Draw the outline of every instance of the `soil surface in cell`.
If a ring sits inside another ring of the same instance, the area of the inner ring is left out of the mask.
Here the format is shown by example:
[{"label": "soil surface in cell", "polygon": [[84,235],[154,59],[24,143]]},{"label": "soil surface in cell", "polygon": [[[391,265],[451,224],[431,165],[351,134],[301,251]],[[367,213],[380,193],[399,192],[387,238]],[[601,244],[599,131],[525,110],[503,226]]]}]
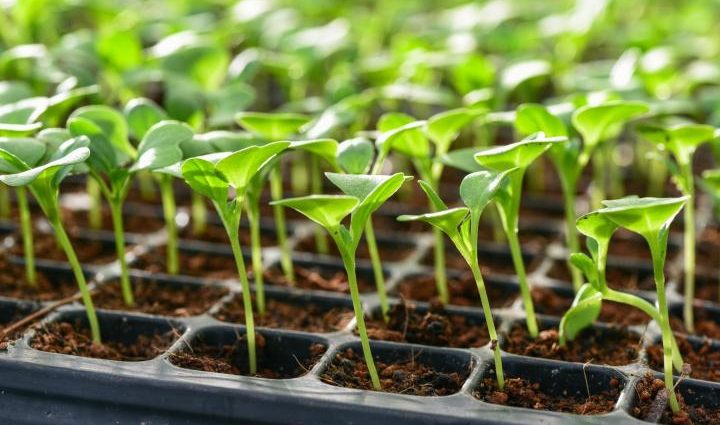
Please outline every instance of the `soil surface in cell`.
[{"label": "soil surface in cell", "polygon": [[520,378],[506,378],[505,387],[503,391],[498,390],[496,378],[485,378],[474,392],[475,397],[488,403],[540,410],[571,413],[581,415],[595,415],[607,413],[613,410],[622,389],[620,381],[614,378],[610,380],[610,390],[589,395],[580,395],[572,396],[565,394],[552,394],[542,391],[540,384]]},{"label": "soil surface in cell", "polygon": [[[117,258],[115,248],[113,243],[104,243],[99,240],[81,238],[83,239],[72,238],[71,242],[79,261],[86,264],[106,264],[112,262]],[[36,258],[66,262],[67,258],[65,251],[58,246],[54,235],[50,234],[35,232],[33,239],[34,251]],[[24,252],[22,242],[22,238],[18,233],[15,237],[15,243],[11,250],[12,254],[18,256],[23,256]]]},{"label": "soil surface in cell", "polygon": [[[351,292],[345,271],[333,268],[313,267],[302,267],[295,264],[294,269],[295,282],[291,283],[286,277],[279,267],[272,267],[264,273],[265,281],[268,284],[290,287],[295,287],[303,289],[318,290],[346,293]],[[371,279],[366,278],[362,273],[357,273],[357,280],[359,291],[363,293],[375,291],[375,287]]]},{"label": "soil surface in cell", "polygon": [[36,270],[37,274],[37,282],[33,287],[26,282],[25,266],[21,264],[17,264],[9,261],[4,255],[0,254],[0,295],[11,298],[44,301],[59,299],[70,296],[77,292],[77,285],[71,277],[62,273],[54,273],[53,279],[50,279],[48,275],[39,269]]},{"label": "soil surface in cell", "polygon": [[[652,270],[619,267],[612,265],[608,265],[606,272],[606,278],[609,286],[614,289],[635,291],[642,290],[655,292],[655,285],[652,274]],[[551,278],[559,280],[570,285],[572,280],[567,268],[567,263],[560,261],[555,261],[548,272],[547,276]]]},{"label": "soil surface in cell", "polygon": [[635,391],[637,398],[636,404],[631,410],[631,414],[637,418],[656,423],[679,425],[714,425],[720,423],[720,409],[712,409],[701,406],[690,405],[686,404],[682,395],[678,393],[677,396],[680,407],[680,413],[673,414],[667,402],[667,397],[664,383],[661,379],[655,378],[651,375],[647,375],[636,384]]},{"label": "soil surface in cell", "polygon": [[[432,301],[438,299],[436,280],[434,275],[415,275],[403,279],[398,285],[396,290],[399,296],[405,299],[419,301]],[[480,299],[476,283],[471,273],[467,272],[457,278],[449,277],[447,283],[450,300],[449,304],[464,306],[480,306]],[[518,291],[514,286],[498,284],[490,281],[484,281],[489,300],[492,308],[509,307],[517,297]]]},{"label": "soil surface in cell", "polygon": [[[694,315],[695,335],[715,339],[720,339],[720,323],[706,310],[699,308],[695,308]],[[682,318],[682,313],[678,312],[676,316],[671,314],[670,320],[671,328],[676,332],[688,334],[684,322]]]},{"label": "soil surface in cell", "polygon": [[[229,249],[229,238],[225,229],[223,226],[209,223],[202,234],[195,234],[192,229],[192,224],[180,230],[179,234],[182,239],[193,240],[227,245]],[[249,229],[243,226],[239,227],[239,240],[242,247],[251,247],[251,238]],[[261,246],[265,247],[269,246],[273,246],[277,244],[277,240],[275,236],[264,230],[261,230],[260,234]]]},{"label": "soil surface in cell", "polygon": [[[178,256],[180,272],[179,274],[196,277],[219,280],[228,279],[238,279],[238,273],[233,255],[218,255],[217,253],[195,252],[191,252],[180,250]],[[157,247],[138,257],[137,261],[131,267],[144,270],[153,273],[167,273],[167,263],[165,247]],[[249,271],[251,267],[249,262],[245,264]]]},{"label": "soil surface in cell", "polygon": [[[286,329],[319,333],[334,332],[344,329],[354,317],[353,310],[349,307],[326,307],[309,301],[293,302],[272,298],[266,298],[266,311],[264,315],[260,315],[257,311],[254,312],[255,326]],[[245,311],[241,294],[236,294],[231,300],[223,304],[219,311],[213,315],[219,320],[234,323],[245,323]],[[257,305],[254,300],[253,305]]]},{"label": "soil surface in cell", "polygon": [[[459,391],[467,377],[469,371],[455,372],[448,373],[436,370],[412,358],[402,361],[396,361],[388,363],[376,359],[375,364],[381,383],[382,391],[409,395],[430,396],[441,396],[453,394]],[[367,367],[361,353],[349,348],[336,354],[333,360],[321,376],[322,382],[341,387],[369,390],[373,389]]]},{"label": "soil surface in cell", "polygon": [[[414,249],[413,245],[398,244],[382,241],[378,241],[377,245],[380,259],[385,262],[398,262],[403,260],[413,253]],[[312,253],[319,253],[314,236],[309,236],[299,241],[295,248],[296,251]],[[363,238],[357,249],[356,258],[361,259],[368,260],[370,256],[367,245]],[[337,247],[330,237],[323,234],[327,245],[328,251],[326,255],[331,255],[337,257],[341,257]]]},{"label": "soil surface in cell", "polygon": [[[158,231],[164,227],[164,221],[160,215],[156,217],[151,215],[123,213],[123,227],[126,233],[135,233],[144,234]],[[70,235],[80,235],[84,231],[90,228],[90,220],[87,210],[76,210],[62,209],[63,223]],[[112,219],[109,208],[103,206],[101,214],[102,218],[100,230],[113,231]]]},{"label": "soil surface in cell", "polygon": [[606,329],[592,328],[587,328],[579,333],[574,340],[568,341],[564,347],[559,345],[559,334],[556,328],[541,330],[537,338],[533,338],[528,334],[524,323],[515,325],[506,337],[502,347],[505,351],[521,355],[574,362],[613,365],[625,365],[633,362],[637,359],[641,337],[622,328],[610,328]]},{"label": "soil surface in cell", "polygon": [[[647,324],[651,319],[645,313],[638,309],[627,305],[608,301],[603,301],[600,315],[598,320],[609,323],[626,326]],[[532,293],[533,301],[536,313],[562,317],[572,305],[573,300],[573,296],[563,296],[549,288],[543,288],[537,287],[532,289]]]},{"label": "soil surface in cell", "polygon": [[140,334],[131,342],[114,341],[106,334],[102,343],[98,345],[92,341],[90,330],[79,322],[52,322],[38,328],[30,343],[31,347],[41,351],[110,360],[125,361],[140,361],[152,359],[167,350],[179,335],[176,331],[169,331],[164,333]]},{"label": "soil surface in cell", "polygon": [[[201,343],[194,343],[191,350],[184,350],[170,355],[170,361],[175,365],[183,368],[209,372],[249,376],[248,352],[246,340],[242,335],[235,344],[213,345]],[[309,347],[310,356],[303,358],[296,357],[292,367],[278,367],[266,353],[266,340],[261,334],[257,333],[256,338],[257,373],[251,376],[273,379],[286,379],[305,375],[322,356],[326,349],[325,345],[318,343],[312,343]]]},{"label": "soil surface in cell", "polygon": [[[480,268],[483,276],[494,274],[509,275],[515,275],[515,270],[509,250],[506,252],[489,252],[481,251],[478,255]],[[463,257],[456,251],[447,250],[446,253],[446,264],[448,268],[460,270],[467,270],[468,266]],[[425,255],[421,261],[422,265],[432,266],[434,263],[434,253],[431,251]],[[524,260],[527,274],[533,271],[538,265],[535,260]]]},{"label": "soil surface in cell", "polygon": [[428,312],[417,311],[413,305],[403,303],[393,305],[388,312],[388,318],[387,323],[383,320],[379,311],[372,318],[366,319],[369,337],[373,339],[400,342],[405,342],[437,346],[466,348],[467,347],[479,347],[488,343],[490,339],[487,328],[482,322],[475,323],[462,315],[446,313],[440,303],[433,303]]},{"label": "soil surface in cell", "polygon": [[181,317],[197,316],[204,313],[228,291],[224,288],[208,285],[186,285],[163,283],[149,280],[140,279],[131,281],[134,298],[134,306],[128,307],[125,303],[118,280],[100,286],[93,295],[93,300],[98,308],[139,312],[148,314]]},{"label": "soil surface in cell", "polygon": [[[693,344],[686,338],[678,335],[676,338],[682,356],[683,362],[687,363],[691,366],[692,370],[690,374],[692,378],[718,382],[720,379],[720,370],[717,365],[720,365],[720,352],[717,348],[712,346],[709,341],[701,342],[698,347]],[[658,343],[648,347],[647,351],[649,364],[654,370],[663,371],[663,350],[662,345]]]}]

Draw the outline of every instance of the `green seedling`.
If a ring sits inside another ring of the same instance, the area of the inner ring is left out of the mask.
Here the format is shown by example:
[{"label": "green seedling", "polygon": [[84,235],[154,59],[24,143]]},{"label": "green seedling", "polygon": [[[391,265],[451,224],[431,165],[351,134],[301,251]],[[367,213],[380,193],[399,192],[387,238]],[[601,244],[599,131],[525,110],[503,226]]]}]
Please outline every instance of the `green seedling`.
[{"label": "green seedling", "polygon": [[[251,112],[245,112],[236,115],[236,121],[245,129],[263,138],[267,142],[275,142],[288,139],[299,131],[299,129],[309,122],[310,118],[304,115],[280,113],[275,114]],[[281,266],[288,282],[295,282],[293,264],[287,237],[287,228],[284,210],[282,205],[277,204],[273,206],[273,211],[279,248],[281,253]],[[272,201],[283,198],[282,174],[279,164],[272,167],[269,177],[270,183],[270,193]]]},{"label": "green seedling", "polygon": [[689,198],[684,211],[684,238],[683,242],[684,264],[684,295],[685,299],[683,312],[686,329],[690,332],[694,332],[694,319],[693,304],[695,288],[695,246],[696,242],[695,205],[695,186],[693,170],[693,157],[696,150],[699,146],[713,139],[715,130],[712,126],[695,124],[682,124],[667,128],[645,127],[640,129],[642,134],[648,139],[658,144],[660,149],[669,151],[674,159],[674,163],[668,165],[674,180],[681,193]]},{"label": "green seedling", "polygon": [[209,199],[213,204],[223,224],[228,235],[235,260],[241,287],[247,334],[250,375],[257,372],[255,333],[251,290],[239,238],[239,226],[248,189],[255,175],[263,169],[276,155],[289,147],[290,142],[277,142],[259,146],[251,146],[230,154],[212,154],[201,157],[188,159],[181,164],[180,173],[190,187]]},{"label": "green seedling", "polygon": [[[348,277],[348,281],[364,357],[374,390],[381,390],[381,386],[371,351],[364,319],[363,309],[358,289],[356,271],[356,251],[371,214],[400,189],[406,178],[401,172],[391,175],[354,175],[327,173],[327,177],[346,194],[344,195],[313,195],[297,198],[291,198],[273,202],[296,210],[327,230],[339,250]],[[347,227],[341,223],[350,214],[350,227]]]},{"label": "green seedling", "polygon": [[500,171],[504,171],[516,168],[518,170],[508,176],[509,182],[499,192],[496,198],[496,202],[501,223],[507,237],[514,265],[520,286],[523,303],[525,309],[528,332],[534,337],[538,335],[538,326],[524,264],[518,234],[518,223],[523,180],[525,172],[530,165],[553,145],[567,142],[567,137],[557,137],[551,138],[545,137],[541,132],[520,142],[488,149],[476,153],[474,158],[483,167]]},{"label": "green seedling", "polygon": [[[90,175],[96,183],[109,205],[112,219],[116,245],[116,250],[121,270],[120,280],[124,302],[130,306],[134,304],[133,292],[130,282],[125,252],[124,227],[122,215],[123,204],[127,196],[133,177],[139,172],[155,170],[172,164],[182,159],[181,144],[192,139],[192,131],[187,125],[174,121],[161,121],[140,133],[134,130],[135,134],[143,136],[136,150],[128,141],[128,125],[123,115],[114,109],[104,106],[88,106],[76,110],[68,120],[68,128],[71,134],[88,136],[90,143],[91,156],[87,162]],[[169,202],[165,199],[172,196],[171,178],[164,181],[163,175],[160,186],[163,196],[166,224],[168,231],[167,251],[168,255],[168,271],[173,274],[178,272],[177,253],[177,233],[175,227],[174,202]]]},{"label": "green seedling", "polygon": [[[593,208],[599,208],[602,200],[605,199],[605,193],[607,188],[612,182],[611,174],[616,172],[615,164],[612,158],[614,147],[614,141],[620,133],[625,123],[650,111],[648,105],[642,102],[616,100],[618,101],[610,101],[597,105],[586,105],[576,110],[572,116],[572,123],[574,127],[582,137],[583,144],[577,160],[578,176],[592,159],[594,176],[591,188],[591,204]],[[601,149],[600,153],[595,151]]]},{"label": "green seedling", "polygon": [[[59,187],[63,180],[77,165],[82,163],[90,157],[89,140],[85,137],[78,137],[66,141],[55,148],[47,149],[33,143],[33,149],[22,148],[11,151],[0,148],[0,155],[3,171],[8,173],[0,175],[0,181],[9,186],[16,187],[27,187],[32,192],[52,227],[59,246],[64,250],[78,285],[86,312],[93,342],[100,343],[101,339],[100,327],[83,270],[63,225],[60,213],[59,200]],[[38,153],[42,152],[41,160]]]},{"label": "green seedling", "polygon": [[[151,100],[146,98],[135,98],[128,101],[123,111],[127,122],[128,130],[129,134],[135,141],[139,142],[151,127],[160,121],[168,119],[166,112]],[[146,201],[152,201],[156,196],[153,186],[153,178],[151,172],[143,171],[136,174],[141,198]]]},{"label": "green seedling", "polygon": [[478,261],[478,235],[480,219],[483,211],[489,203],[497,198],[502,187],[507,183],[506,176],[516,173],[518,169],[512,169],[502,172],[486,171],[477,171],[466,176],[460,186],[460,194],[465,207],[448,208],[434,190],[430,184],[420,180],[420,185],[434,207],[434,212],[422,215],[411,216],[405,215],[397,218],[401,221],[420,220],[428,223],[448,236],[467,263],[471,270],[479,293],[487,327],[494,353],[495,369],[500,390],[504,389],[504,377],[500,350],[490,304]]}]

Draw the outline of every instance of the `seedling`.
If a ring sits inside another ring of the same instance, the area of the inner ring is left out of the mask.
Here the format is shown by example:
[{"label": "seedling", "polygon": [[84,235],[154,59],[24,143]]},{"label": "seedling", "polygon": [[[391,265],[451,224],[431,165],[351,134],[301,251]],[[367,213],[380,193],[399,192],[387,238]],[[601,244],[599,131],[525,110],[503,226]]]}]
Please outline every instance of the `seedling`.
[{"label": "seedling", "polygon": [[[133,178],[139,172],[150,171],[170,165],[182,159],[181,143],[192,139],[192,130],[187,126],[175,121],[162,121],[146,129],[142,134],[142,139],[136,150],[128,141],[128,127],[124,117],[120,112],[105,106],[88,106],[76,110],[68,120],[68,127],[72,135],[86,135],[90,140],[91,155],[88,161],[90,175],[97,184],[110,207],[117,254],[121,270],[120,281],[124,302],[129,306],[135,304],[125,254],[124,228],[122,214],[123,205]],[[170,273],[177,273],[177,237],[175,229],[174,208],[174,201],[170,207],[165,207],[168,232],[168,269]],[[172,187],[160,178],[164,202],[168,189],[172,193]],[[141,134],[135,129],[135,134]]]},{"label": "seedling", "polygon": [[675,162],[668,167],[672,172],[675,183],[682,194],[688,197],[684,212],[684,239],[683,243],[684,261],[684,295],[685,299],[683,311],[685,326],[690,333],[694,332],[694,321],[693,304],[695,288],[695,245],[696,241],[695,206],[695,187],[693,169],[693,157],[696,150],[700,145],[713,139],[715,130],[712,126],[695,124],[683,124],[667,128],[647,127],[640,129],[646,138],[658,144],[660,149],[665,149],[671,153]]},{"label": "seedling", "polygon": [[254,322],[251,292],[247,273],[239,239],[239,225],[248,189],[254,176],[259,172],[280,152],[289,147],[290,142],[276,142],[260,146],[251,146],[230,154],[217,154],[185,160],[181,167],[181,175],[190,187],[212,201],[228,235],[235,260],[241,286],[247,336],[250,374],[255,374],[257,370]]},{"label": "seedling", "polygon": [[[273,201],[272,204],[293,208],[327,230],[339,250],[348,277],[348,281],[364,357],[374,390],[382,389],[372,355],[364,319],[363,310],[358,288],[356,272],[356,251],[370,216],[377,209],[401,187],[406,178],[401,172],[391,175],[354,175],[327,173],[326,176],[346,194],[344,195],[316,195]],[[350,227],[347,227],[341,223],[350,214]]]},{"label": "seedling", "polygon": [[[93,342],[100,343],[101,339],[100,327],[83,271],[74,249],[64,228],[60,214],[59,201],[59,187],[63,180],[73,169],[77,165],[82,163],[90,157],[89,140],[85,137],[77,137],[64,142],[55,149],[44,149],[34,145],[32,149],[17,149],[13,152],[0,148],[3,171],[13,171],[0,176],[0,181],[12,187],[28,187],[35,197],[53,229],[57,242],[64,251],[77,282],[86,311]],[[43,151],[42,159],[38,160],[38,151]]]},{"label": "seedling", "polygon": [[496,199],[496,203],[500,217],[501,223],[509,243],[512,258],[520,286],[523,303],[526,313],[526,320],[529,334],[534,337],[538,335],[538,327],[533,304],[522,255],[518,234],[518,227],[520,204],[524,174],[530,165],[554,144],[567,142],[567,137],[557,137],[551,138],[545,137],[541,132],[520,142],[488,149],[475,154],[474,158],[483,167],[500,171],[505,171],[516,168],[516,172],[508,175],[509,183],[500,189]]},{"label": "seedling", "polygon": [[466,176],[460,186],[460,194],[465,207],[448,208],[430,185],[423,181],[419,182],[421,187],[434,207],[434,212],[415,216],[405,215],[398,217],[399,221],[421,220],[430,224],[448,236],[467,263],[471,270],[479,293],[487,327],[494,353],[495,369],[499,389],[504,390],[504,377],[500,350],[490,304],[478,261],[478,237],[480,218],[484,209],[491,201],[496,200],[503,185],[507,184],[505,177],[514,174],[519,169],[511,169],[502,172],[486,171],[477,171]]}]

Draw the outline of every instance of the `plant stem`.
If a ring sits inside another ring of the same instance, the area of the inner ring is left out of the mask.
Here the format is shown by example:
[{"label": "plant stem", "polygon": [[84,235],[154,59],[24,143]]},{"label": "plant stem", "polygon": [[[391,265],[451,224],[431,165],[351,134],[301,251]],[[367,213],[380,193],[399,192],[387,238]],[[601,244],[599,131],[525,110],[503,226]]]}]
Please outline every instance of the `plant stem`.
[{"label": "plant stem", "polygon": [[594,210],[598,209],[602,207],[602,201],[605,199],[606,173],[605,155],[601,152],[597,152],[591,157],[593,168],[592,167],[593,177],[590,188],[591,204],[591,208]]},{"label": "plant stem", "polygon": [[694,184],[691,164],[689,162],[681,165],[683,177],[685,181],[686,190],[684,194],[690,196],[685,205],[684,213],[684,235],[683,244],[684,266],[684,300],[683,311],[685,326],[688,333],[694,333],[694,314],[693,305],[695,294],[695,230],[694,203],[695,199],[694,194]]},{"label": "plant stem", "polygon": [[122,295],[126,306],[130,307],[134,305],[134,301],[133,290],[130,281],[126,255],[126,251],[124,233],[124,227],[122,213],[122,200],[109,200],[110,209],[114,232],[116,253],[120,266],[120,283]]},{"label": "plant stem", "polygon": [[[579,241],[576,226],[576,210],[575,203],[576,199],[575,190],[576,184],[572,182],[566,182],[565,179],[561,179],[563,188],[563,193],[565,217],[565,233],[566,245],[569,253],[580,252]],[[574,292],[578,291],[583,282],[583,277],[581,271],[572,265],[568,255],[567,265],[572,277],[572,281]]]},{"label": "plant stem", "polygon": [[529,333],[534,339],[538,334],[538,327],[537,320],[535,315],[533,302],[528,283],[523,259],[517,231],[506,227],[505,231],[507,236],[511,251],[512,258],[520,286],[521,294],[526,314],[526,321]]},{"label": "plant stem", "polygon": [[139,189],[140,193],[142,199],[148,201],[153,200],[155,194],[153,190],[152,174],[146,171],[140,171],[137,175],[139,185]]},{"label": "plant stem", "polygon": [[354,255],[347,250],[344,246],[344,242],[339,237],[334,235],[339,232],[333,231],[331,233],[340,251],[343,262],[348,276],[348,280],[358,331],[360,337],[363,354],[368,370],[372,384],[374,389],[378,391],[382,389],[372,354],[364,319],[364,314],[357,284],[355,260]]},{"label": "plant stem", "polygon": [[197,192],[192,191],[191,196],[191,210],[192,230],[192,234],[199,237],[205,233],[207,225],[207,210],[204,197]]},{"label": "plant stem", "polygon": [[253,276],[255,287],[256,302],[258,314],[262,316],[266,311],[263,270],[262,248],[260,230],[260,220],[259,205],[248,198],[248,202],[246,202],[246,209],[248,213],[248,219],[251,235],[251,249]]},{"label": "plant stem", "polygon": [[[274,205],[273,209],[279,249],[281,253],[281,266],[286,278],[290,282],[294,282],[294,270],[288,242],[284,209],[281,205]],[[272,168],[269,177],[270,182],[271,200],[276,201],[282,199],[283,195],[282,182],[282,175],[279,163]]]},{"label": "plant stem", "polygon": [[376,241],[371,217],[369,217],[365,229],[366,241],[373,269],[377,292],[381,308],[383,319],[386,323],[388,320],[388,315],[389,307],[386,290],[384,273]]},{"label": "plant stem", "polygon": [[[310,155],[310,170],[311,174],[310,178],[311,188],[311,194],[317,194],[322,193],[321,169],[320,168],[317,157],[314,155]],[[316,247],[318,254],[328,254],[329,250],[325,230],[320,226],[316,224],[314,232]]]},{"label": "plant stem", "polygon": [[6,185],[0,185],[0,218],[7,219],[10,215],[11,205],[10,201],[9,190]]},{"label": "plant stem", "polygon": [[93,178],[87,178],[86,189],[90,202],[88,216],[90,228],[95,229],[100,229],[102,226],[101,193],[99,184]]},{"label": "plant stem", "polygon": [[159,178],[159,183],[162,201],[167,236],[166,251],[167,272],[173,275],[178,274],[179,270],[178,253],[178,239],[176,223],[176,207],[172,184],[172,176],[162,174]]},{"label": "plant stem", "polygon": [[55,232],[55,236],[59,244],[64,251],[71,267],[78,285],[85,308],[93,342],[97,344],[101,344],[101,336],[99,324],[97,316],[88,286],[82,269],[73,247],[66,233],[59,216],[59,212],[56,207],[53,215],[48,217]]},{"label": "plant stem", "polygon": [[25,262],[26,280],[29,286],[34,287],[37,283],[34,253],[33,228],[31,216],[28,204],[26,188],[19,186],[16,190],[21,226],[21,231],[23,242],[23,251]]}]

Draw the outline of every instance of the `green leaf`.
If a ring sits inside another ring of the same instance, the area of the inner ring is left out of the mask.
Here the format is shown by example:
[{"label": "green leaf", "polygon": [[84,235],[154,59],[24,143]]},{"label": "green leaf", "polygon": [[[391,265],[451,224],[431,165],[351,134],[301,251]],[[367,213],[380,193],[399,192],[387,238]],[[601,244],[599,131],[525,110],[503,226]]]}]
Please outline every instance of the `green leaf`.
[{"label": "green leaf", "polygon": [[586,105],[576,110],[572,116],[572,121],[573,125],[582,136],[584,142],[590,151],[601,141],[615,137],[619,132],[622,124],[649,111],[648,105],[642,102],[634,101],[613,101],[598,105]]},{"label": "green leaf", "polygon": [[668,228],[673,219],[682,210],[689,197],[669,198],[654,198],[650,197],[640,198],[635,196],[620,199],[602,201],[606,208],[598,211],[618,225],[649,238]]},{"label": "green leaf", "polygon": [[248,132],[239,132],[219,130],[201,134],[196,136],[199,139],[208,142],[214,146],[215,151],[234,152],[248,147],[266,144],[266,141]]},{"label": "green leaf", "polygon": [[80,163],[86,160],[90,155],[90,150],[86,147],[80,147],[69,152],[63,156],[47,163],[19,173],[12,174],[0,175],[0,181],[10,186],[16,187],[19,186],[25,186],[31,183],[43,173],[50,170]]},{"label": "green leaf", "polygon": [[391,112],[383,115],[378,122],[378,129],[382,134],[376,141],[377,147],[387,153],[393,150],[414,158],[426,158],[430,156],[430,144],[427,138],[420,128],[426,124],[426,121],[417,121],[412,117],[406,114]]},{"label": "green leaf", "polygon": [[337,168],[336,157],[337,156],[338,142],[332,139],[315,139],[313,140],[293,141],[289,148],[295,150],[302,150],[322,158],[329,164],[336,168]]},{"label": "green leaf", "polygon": [[118,158],[118,154],[123,154],[116,150],[104,133],[102,128],[93,121],[83,117],[78,116],[69,118],[67,124],[67,128],[72,136],[86,136],[90,142],[89,147],[91,151],[91,155],[88,161],[88,165],[94,170],[101,173],[108,173],[112,170],[122,165]]},{"label": "green leaf", "polygon": [[602,305],[602,294],[590,285],[586,283],[580,287],[571,307],[565,314],[561,321],[561,330],[563,337],[569,340],[573,340],[582,330],[591,325],[599,316]]},{"label": "green leaf", "polygon": [[599,290],[601,288],[596,288],[599,281],[597,271],[595,264],[592,259],[583,253],[570,253],[569,260],[572,265],[582,272],[588,282],[594,287]]},{"label": "green leaf", "polygon": [[0,104],[3,105],[14,103],[33,96],[33,90],[25,81],[0,81]]},{"label": "green leaf", "polygon": [[248,112],[242,112],[234,116],[236,120],[244,129],[259,135],[270,141],[278,141],[286,139],[299,132],[300,128],[309,122],[311,118],[305,115],[286,113],[270,113]]},{"label": "green leaf", "polygon": [[439,229],[454,241],[459,234],[459,227],[468,217],[470,210],[464,206],[435,212],[418,215],[402,215],[397,218],[400,222],[409,221],[423,221]]},{"label": "green leaf", "polygon": [[373,143],[364,137],[359,137],[346,140],[340,143],[337,148],[337,164],[346,172],[352,174],[364,174],[370,171],[375,153]]},{"label": "green leaf", "polygon": [[461,129],[468,124],[481,112],[464,108],[460,108],[442,112],[432,116],[427,121],[425,128],[426,133],[432,142],[436,145],[436,149],[441,152],[447,152],[453,142],[458,136]]},{"label": "green leaf", "polygon": [[468,175],[463,179],[460,185],[460,195],[463,202],[471,211],[480,212],[492,201],[496,193],[503,185],[505,176],[510,172],[517,170],[515,169],[505,172],[498,172],[486,170],[475,172]]},{"label": "green leaf", "polygon": [[619,226],[600,211],[594,211],[583,216],[577,219],[576,226],[579,232],[595,240],[599,243],[605,246],[609,243],[612,236]]},{"label": "green leaf", "polygon": [[130,134],[137,140],[142,140],[149,129],[161,121],[167,119],[167,114],[156,103],[149,99],[145,98],[136,98],[129,101],[124,108],[124,114],[126,118]]},{"label": "green leaf", "polygon": [[439,160],[445,165],[470,173],[483,170],[484,168],[479,165],[475,158],[475,154],[479,152],[479,148],[471,147],[473,148],[463,148],[454,150],[440,156]]},{"label": "green leaf", "polygon": [[567,141],[567,137],[546,137],[541,132],[530,136],[522,141],[507,145],[490,148],[476,153],[474,157],[479,164],[484,167],[499,170],[508,170],[516,167],[522,169],[526,168],[555,143],[563,143]]},{"label": "green leaf", "polygon": [[239,81],[237,81],[221,87],[216,91],[209,94],[209,108],[210,112],[208,120],[208,125],[213,128],[224,127],[231,127],[234,123],[237,112],[245,109],[253,103],[256,97],[254,89],[250,86]]},{"label": "green leaf", "polygon": [[0,149],[5,153],[9,153],[10,156],[3,155],[0,159],[0,173],[9,174],[21,172],[35,166],[44,157],[46,150],[45,144],[35,139],[29,138],[3,138],[0,138]]},{"label": "green leaf", "polygon": [[541,132],[549,137],[568,136],[567,128],[563,122],[557,117],[551,114],[544,105],[537,104],[522,104],[516,109],[515,127],[519,134],[526,136],[536,133]]},{"label": "green leaf", "polygon": [[549,62],[542,60],[529,60],[510,65],[502,71],[501,80],[501,84],[504,89],[508,91],[513,91],[523,83],[529,80],[550,75],[552,68]]},{"label": "green leaf", "polygon": [[418,183],[423,191],[426,195],[431,203],[437,211],[448,209],[447,205],[442,200],[437,193],[432,187],[429,183],[426,182],[419,179]]},{"label": "green leaf", "polygon": [[20,137],[31,134],[42,127],[42,123],[38,121],[49,105],[49,99],[42,97],[35,97],[26,99],[13,103],[0,106],[0,136]]},{"label": "green leaf", "polygon": [[[77,109],[70,115],[69,120],[70,121],[76,118],[82,118],[90,122],[100,129],[102,135],[104,135],[114,148],[118,152],[122,155],[118,160],[122,162],[127,158],[133,158],[135,154],[135,150],[128,140],[128,128],[126,120],[122,113],[110,107],[101,105],[91,105]],[[92,133],[86,135],[97,134],[96,130]],[[84,134],[78,133],[74,135]]]},{"label": "green leaf", "polygon": [[173,164],[183,159],[183,153],[180,147],[182,143],[192,140],[193,136],[193,131],[188,125],[175,121],[161,121],[148,130],[138,147],[138,157],[135,163],[130,169],[130,171],[151,170],[168,166]]},{"label": "green leaf", "polygon": [[206,159],[200,158],[192,158],[182,162],[181,171],[182,176],[188,185],[195,191],[209,198],[215,202],[220,203],[227,201],[229,184],[224,175],[216,169],[216,164]]},{"label": "green leaf", "polygon": [[343,219],[353,211],[359,203],[357,197],[342,195],[313,195],[305,197],[292,198],[271,202],[270,205],[279,205],[292,208],[309,218],[311,220],[329,230],[335,229],[339,227]]},{"label": "green leaf", "polygon": [[267,164],[270,160],[290,146],[290,142],[275,142],[260,146],[252,146],[236,152],[218,162],[217,168],[225,177],[230,184],[236,189],[238,196],[242,196],[250,183],[254,175]]}]

